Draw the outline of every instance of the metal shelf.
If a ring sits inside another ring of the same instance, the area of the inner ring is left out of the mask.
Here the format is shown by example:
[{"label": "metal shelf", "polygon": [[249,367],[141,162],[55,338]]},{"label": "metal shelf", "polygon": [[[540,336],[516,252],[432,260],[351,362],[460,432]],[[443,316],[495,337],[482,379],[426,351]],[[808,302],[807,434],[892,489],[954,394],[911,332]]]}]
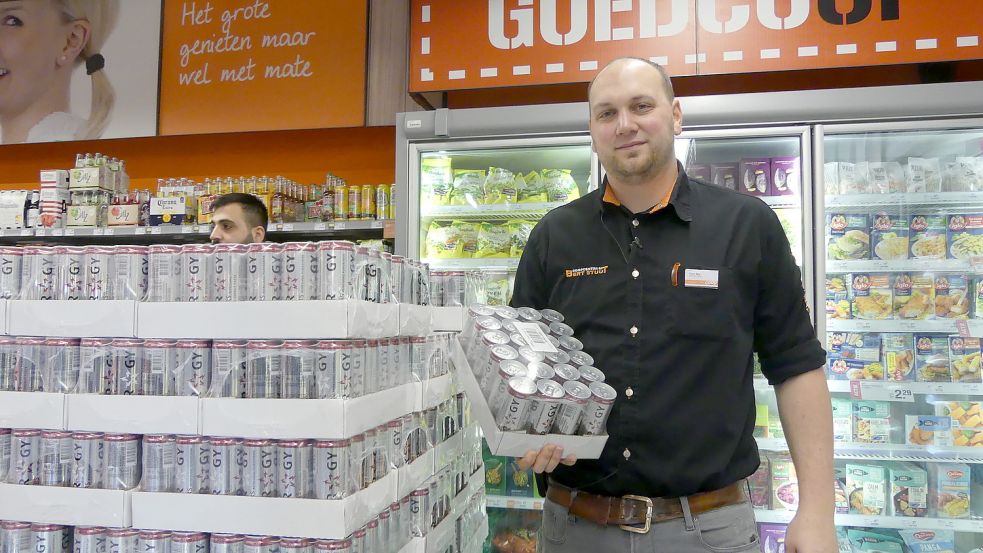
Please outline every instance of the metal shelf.
[{"label": "metal shelf", "polygon": [[930,320],[872,320],[850,319],[826,319],[826,331],[863,332],[913,332],[954,334],[958,332],[955,320],[944,319]]},{"label": "metal shelf", "polygon": [[[976,396],[983,395],[983,384],[977,383],[947,383],[913,382],[877,381],[866,381],[861,381],[862,392],[872,388],[878,388],[886,390],[909,390],[915,394],[950,395],[963,395]],[[829,391],[851,393],[851,382],[846,380],[828,380]]]},{"label": "metal shelf", "polygon": [[[983,519],[948,519],[917,517],[897,517],[842,514],[836,514],[834,519],[836,526],[929,530],[952,530],[958,532],[983,533]],[[795,513],[791,511],[775,511],[754,509],[755,517],[758,522],[777,523],[790,523]]]},{"label": "metal shelf", "polygon": [[935,205],[942,206],[964,204],[980,205],[982,202],[979,193],[969,192],[941,192],[939,193],[914,193],[884,194],[859,194],[826,196],[825,203],[826,208],[844,207],[855,207],[862,208],[882,206],[908,206]]},{"label": "metal shelf", "polygon": [[425,258],[421,261],[428,264],[432,269],[455,270],[464,270],[490,268],[505,269],[513,269],[518,266],[519,258],[460,258],[456,259],[452,258],[445,259],[439,258]]},{"label": "metal shelf", "polygon": [[766,196],[759,198],[774,209],[779,208],[801,208],[801,200],[799,196],[794,196],[790,195],[788,196]]},{"label": "metal shelf", "polygon": [[[983,464],[983,448],[969,447],[943,447],[900,444],[834,443],[834,458],[841,459],[879,461],[940,462],[955,462],[975,464]],[[788,446],[786,440],[778,439],[756,438],[760,450],[772,451],[788,451]]]},{"label": "metal shelf", "polygon": [[513,497],[493,495],[486,495],[486,504],[487,508],[519,509],[526,510],[542,510],[544,499],[540,498]]},{"label": "metal shelf", "polygon": [[438,206],[431,207],[421,213],[421,219],[475,219],[485,221],[530,218],[540,218],[551,210],[566,204],[568,202],[542,202],[538,203],[496,204],[474,206],[470,205]]},{"label": "metal shelf", "polygon": [[826,260],[825,265],[827,273],[874,272],[918,272],[923,271],[940,272],[944,271],[965,272],[972,270],[970,260],[952,259],[908,259],[906,260],[848,260],[842,261]]}]

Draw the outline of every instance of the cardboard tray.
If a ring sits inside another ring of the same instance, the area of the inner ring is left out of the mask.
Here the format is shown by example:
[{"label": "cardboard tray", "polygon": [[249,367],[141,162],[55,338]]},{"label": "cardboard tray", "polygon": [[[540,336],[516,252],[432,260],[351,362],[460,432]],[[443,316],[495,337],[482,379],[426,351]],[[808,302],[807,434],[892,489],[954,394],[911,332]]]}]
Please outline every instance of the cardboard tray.
[{"label": "cardboard tray", "polygon": [[199,434],[199,422],[200,400],[196,397],[117,396],[82,394],[71,394],[66,396],[66,428],[72,430],[143,434]]},{"label": "cardboard tray", "polygon": [[131,523],[130,491],[126,491],[4,484],[0,482],[0,519],[8,520],[40,521],[45,523],[80,526],[128,527]]},{"label": "cardboard tray", "polygon": [[463,331],[466,318],[466,308],[458,306],[450,306],[446,307],[432,307],[433,331],[440,331],[459,332]]},{"label": "cardboard tray", "polygon": [[132,337],[136,335],[137,302],[130,300],[10,300],[8,307],[8,320],[7,328],[12,335],[58,337]]},{"label": "cardboard tray", "polygon": [[431,333],[433,326],[433,308],[427,306],[423,306],[411,304],[399,304],[399,336],[425,336]]},{"label": "cardboard tray", "polygon": [[65,394],[36,392],[0,392],[0,428],[19,428],[60,430],[65,429]]}]

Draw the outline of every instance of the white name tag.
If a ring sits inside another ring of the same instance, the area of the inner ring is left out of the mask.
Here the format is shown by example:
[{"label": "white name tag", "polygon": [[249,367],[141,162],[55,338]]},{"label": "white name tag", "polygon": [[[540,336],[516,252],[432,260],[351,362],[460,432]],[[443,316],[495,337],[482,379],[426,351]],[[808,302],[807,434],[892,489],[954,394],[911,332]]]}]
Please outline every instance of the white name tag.
[{"label": "white name tag", "polygon": [[719,271],[713,270],[685,269],[685,277],[684,286],[702,288],[717,289],[719,282]]}]

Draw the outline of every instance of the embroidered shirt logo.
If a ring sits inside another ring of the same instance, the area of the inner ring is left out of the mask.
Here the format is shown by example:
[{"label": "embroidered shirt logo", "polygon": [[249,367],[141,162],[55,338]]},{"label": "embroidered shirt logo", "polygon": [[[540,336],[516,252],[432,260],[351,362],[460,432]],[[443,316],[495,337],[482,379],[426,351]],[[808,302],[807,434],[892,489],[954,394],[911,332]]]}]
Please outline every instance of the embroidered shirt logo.
[{"label": "embroidered shirt logo", "polygon": [[565,278],[573,278],[585,276],[592,276],[603,275],[607,273],[609,266],[605,266],[599,267],[596,266],[592,267],[588,267],[565,270]]}]

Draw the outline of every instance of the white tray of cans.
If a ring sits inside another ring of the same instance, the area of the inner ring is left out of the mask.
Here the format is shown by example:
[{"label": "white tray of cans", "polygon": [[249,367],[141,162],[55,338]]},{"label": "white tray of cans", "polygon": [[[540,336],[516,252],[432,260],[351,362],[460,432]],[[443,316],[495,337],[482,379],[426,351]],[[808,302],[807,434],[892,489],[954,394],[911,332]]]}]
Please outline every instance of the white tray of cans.
[{"label": "white tray of cans", "polygon": [[68,394],[66,405],[66,428],[72,430],[143,434],[198,434],[200,401],[196,396],[174,397],[115,395]]},{"label": "white tray of cans", "polygon": [[115,336],[124,337],[134,336],[136,331],[137,302],[130,300],[10,300],[7,311],[9,334],[23,336],[68,336],[77,338],[88,337]]},{"label": "white tray of cans", "polygon": [[90,489],[32,485],[21,485],[0,483],[0,520],[13,520],[43,521],[47,523],[84,526],[127,527],[131,524],[130,492],[119,490]]},{"label": "white tray of cans", "polygon": [[435,464],[434,466],[435,453],[435,449],[430,449],[412,462],[399,467],[397,471],[397,497],[401,498],[409,495],[435,474]]},{"label": "white tray of cans", "polygon": [[361,527],[396,500],[397,472],[392,472],[365,489],[343,499],[331,500],[166,493],[132,492],[132,526],[138,528],[164,528],[181,531],[288,536],[301,536],[324,539],[342,539]]},{"label": "white tray of cans", "polygon": [[466,311],[463,307],[457,306],[446,306],[442,307],[432,307],[433,317],[433,329],[436,331],[442,331],[459,332],[463,330],[466,315]]},{"label": "white tray of cans", "polygon": [[9,300],[5,299],[0,299],[0,335],[5,335],[9,334],[8,330],[8,326],[9,322],[8,320]]},{"label": "white tray of cans", "polygon": [[421,411],[437,406],[456,395],[457,391],[457,387],[452,374],[448,374],[421,381],[416,384],[420,387],[419,402],[414,406],[414,410]]},{"label": "white tray of cans", "polygon": [[433,326],[433,307],[401,303],[399,306],[399,325],[398,336],[425,336],[431,333]]},{"label": "white tray of cans", "polygon": [[60,430],[65,428],[65,395],[60,393],[30,392],[16,392],[0,391],[0,428],[39,428]]},{"label": "white tray of cans", "polygon": [[288,339],[373,338],[396,336],[399,328],[399,304],[382,304],[359,300],[308,300],[302,301],[193,302],[142,302],[137,312],[137,337],[148,338],[251,339]]}]

